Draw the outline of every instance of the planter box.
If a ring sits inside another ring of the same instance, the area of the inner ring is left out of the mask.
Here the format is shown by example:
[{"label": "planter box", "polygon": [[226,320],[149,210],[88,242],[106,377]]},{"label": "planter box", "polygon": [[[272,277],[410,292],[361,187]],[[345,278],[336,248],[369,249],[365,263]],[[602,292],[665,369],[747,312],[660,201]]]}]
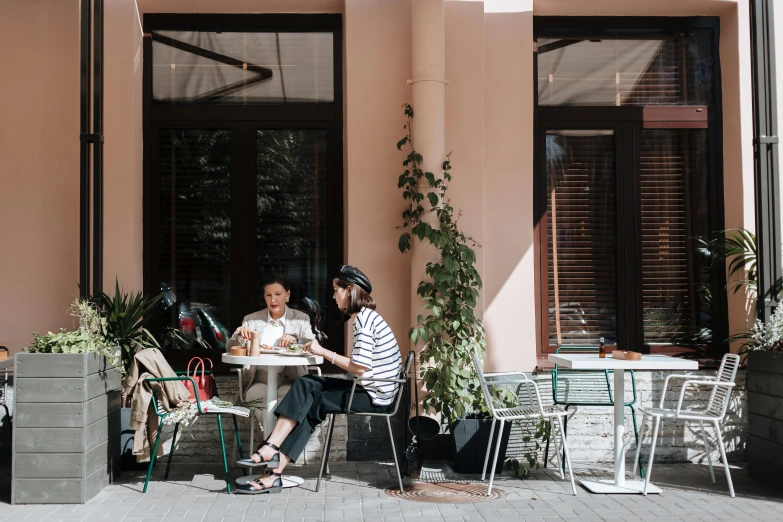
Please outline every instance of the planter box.
[{"label": "planter box", "polygon": [[769,352],[750,352],[747,358],[748,371],[747,376],[748,434],[747,450],[748,456],[748,473],[752,478],[783,491],[783,436],[783,353]]},{"label": "planter box", "polygon": [[106,360],[96,354],[57,354],[17,353],[15,361],[15,408],[12,459],[12,504],[84,503],[97,494],[119,474],[120,437],[121,375],[117,368],[107,368]]},{"label": "planter box", "polygon": [[[487,449],[490,443],[491,419],[460,419],[454,423],[453,429],[454,445],[454,457],[457,470],[461,473],[472,474],[478,474],[482,472]],[[501,474],[510,435],[512,423],[506,422],[503,430],[500,449],[498,453],[495,474]],[[490,473],[492,464],[491,460],[497,441],[500,423],[498,422],[493,436],[490,460],[487,464],[487,473]]]}]

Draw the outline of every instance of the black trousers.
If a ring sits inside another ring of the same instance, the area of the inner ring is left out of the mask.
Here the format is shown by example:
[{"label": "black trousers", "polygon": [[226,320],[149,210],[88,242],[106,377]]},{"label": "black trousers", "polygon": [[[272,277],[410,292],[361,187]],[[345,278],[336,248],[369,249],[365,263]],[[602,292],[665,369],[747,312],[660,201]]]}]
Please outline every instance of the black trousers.
[{"label": "black trousers", "polygon": [[[283,416],[298,422],[279,448],[281,452],[295,462],[304,450],[307,443],[315,428],[325,420],[329,413],[346,413],[353,381],[348,379],[329,378],[307,375],[297,379],[293,384],[274,412],[277,417]],[[351,412],[374,413],[385,413],[390,406],[377,406],[372,403],[371,397],[362,386],[357,385],[351,408]]]}]

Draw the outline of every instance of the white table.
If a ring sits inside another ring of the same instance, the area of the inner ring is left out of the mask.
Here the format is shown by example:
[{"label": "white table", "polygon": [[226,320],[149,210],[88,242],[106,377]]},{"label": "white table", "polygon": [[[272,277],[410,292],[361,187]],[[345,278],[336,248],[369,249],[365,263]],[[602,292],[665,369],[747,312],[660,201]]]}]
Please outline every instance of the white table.
[{"label": "white table", "polygon": [[[277,421],[274,412],[277,406],[278,386],[278,368],[285,366],[306,366],[319,365],[323,363],[323,357],[314,355],[294,356],[271,354],[262,354],[258,356],[233,356],[227,353],[222,355],[222,361],[228,364],[240,365],[247,369],[251,366],[265,366],[267,370],[267,387],[266,412],[264,428],[268,437]],[[297,487],[304,482],[303,478],[289,475],[284,475],[283,482],[283,488]],[[235,482],[239,484],[244,484],[255,479],[259,475],[250,475],[237,478]],[[251,427],[250,452],[252,453],[254,445],[252,430],[255,421],[251,421]]]},{"label": "white table", "polygon": [[[641,361],[634,361],[615,359],[608,352],[606,358],[599,358],[597,354],[549,354],[548,360],[563,367],[578,370],[614,370],[614,387],[613,391],[614,409],[614,447],[615,463],[613,480],[579,480],[587,489],[594,493],[641,493],[645,483],[640,480],[627,480],[625,475],[624,410],[625,370],[698,370],[698,363],[694,361],[661,355],[643,355]],[[648,493],[660,493],[661,489],[649,484]]]},{"label": "white table", "polygon": [[233,356],[227,353],[222,355],[222,361],[229,364],[240,365],[247,369],[251,366],[266,366],[268,375],[267,380],[266,419],[264,426],[267,434],[270,434],[276,422],[276,418],[274,414],[277,404],[278,388],[278,368],[285,366],[304,366],[319,365],[323,363],[323,357],[313,355],[297,356],[291,356],[272,354],[262,354],[258,356]]}]

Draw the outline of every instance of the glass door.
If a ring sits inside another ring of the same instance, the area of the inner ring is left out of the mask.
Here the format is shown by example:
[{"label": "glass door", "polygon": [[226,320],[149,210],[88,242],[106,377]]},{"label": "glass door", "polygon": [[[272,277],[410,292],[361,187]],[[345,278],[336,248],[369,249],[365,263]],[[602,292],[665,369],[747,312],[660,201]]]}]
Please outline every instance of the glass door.
[{"label": "glass door", "polygon": [[597,345],[602,336],[609,345],[617,342],[617,168],[616,136],[614,129],[558,129],[544,130],[544,171],[546,175],[546,260],[547,272],[546,299],[548,312],[547,327],[549,345]]}]

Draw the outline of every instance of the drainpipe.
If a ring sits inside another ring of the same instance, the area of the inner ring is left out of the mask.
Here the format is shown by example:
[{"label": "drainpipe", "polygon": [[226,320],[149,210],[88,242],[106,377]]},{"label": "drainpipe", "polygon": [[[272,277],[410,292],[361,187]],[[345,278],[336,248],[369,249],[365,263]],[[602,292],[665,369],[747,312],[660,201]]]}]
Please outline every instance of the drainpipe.
[{"label": "drainpipe", "polygon": [[[81,0],[80,37],[80,266],[79,275],[80,297],[87,298],[90,294],[90,255],[91,249],[93,254],[92,267],[93,280],[92,293],[93,297],[102,287],[103,272],[102,268],[103,254],[102,244],[103,234],[103,36],[103,0]],[[92,216],[90,205],[90,187],[93,191],[92,204]],[[93,121],[90,128],[91,113]],[[92,231],[92,246],[90,236]]]},{"label": "drainpipe", "polygon": [[[431,172],[438,178],[442,176],[442,164],[445,158],[445,11],[444,0],[412,0],[412,79],[408,81],[412,86],[412,105],[414,116],[412,120],[412,138],[415,149],[423,156],[422,170]],[[416,317],[423,312],[423,301],[418,297],[417,290],[420,281],[426,278],[425,265],[430,261],[437,260],[437,253],[433,247],[414,240],[412,244],[411,273],[411,324],[416,324]],[[424,179],[418,189],[426,194],[428,185]],[[436,217],[430,214],[427,219],[431,225],[436,226]],[[422,203],[426,209],[428,205],[426,197]],[[411,422],[411,427],[415,433],[417,428]]]},{"label": "drainpipe", "polygon": [[765,294],[781,276],[780,213],[780,189],[778,171],[779,166],[778,149],[777,114],[773,0],[751,0],[750,5],[750,14],[752,49],[754,126],[754,143],[757,251],[758,275],[758,295],[757,312],[760,319],[767,321],[777,303],[776,299]]},{"label": "drainpipe", "polygon": [[[438,178],[442,175],[442,165],[445,154],[445,15],[444,0],[413,0],[412,9],[412,79],[408,81],[412,86],[412,104],[414,116],[412,120],[412,137],[415,148],[423,157],[422,170],[431,172]],[[414,240],[412,244],[411,297],[411,312],[412,324],[416,323],[416,318],[422,311],[423,302],[416,293],[419,282],[425,279],[425,264],[435,259],[436,253],[433,247]],[[419,189],[426,194],[428,185],[424,179]],[[434,217],[429,214],[430,225],[436,225]],[[428,205],[426,197],[423,203],[426,209]]]}]

